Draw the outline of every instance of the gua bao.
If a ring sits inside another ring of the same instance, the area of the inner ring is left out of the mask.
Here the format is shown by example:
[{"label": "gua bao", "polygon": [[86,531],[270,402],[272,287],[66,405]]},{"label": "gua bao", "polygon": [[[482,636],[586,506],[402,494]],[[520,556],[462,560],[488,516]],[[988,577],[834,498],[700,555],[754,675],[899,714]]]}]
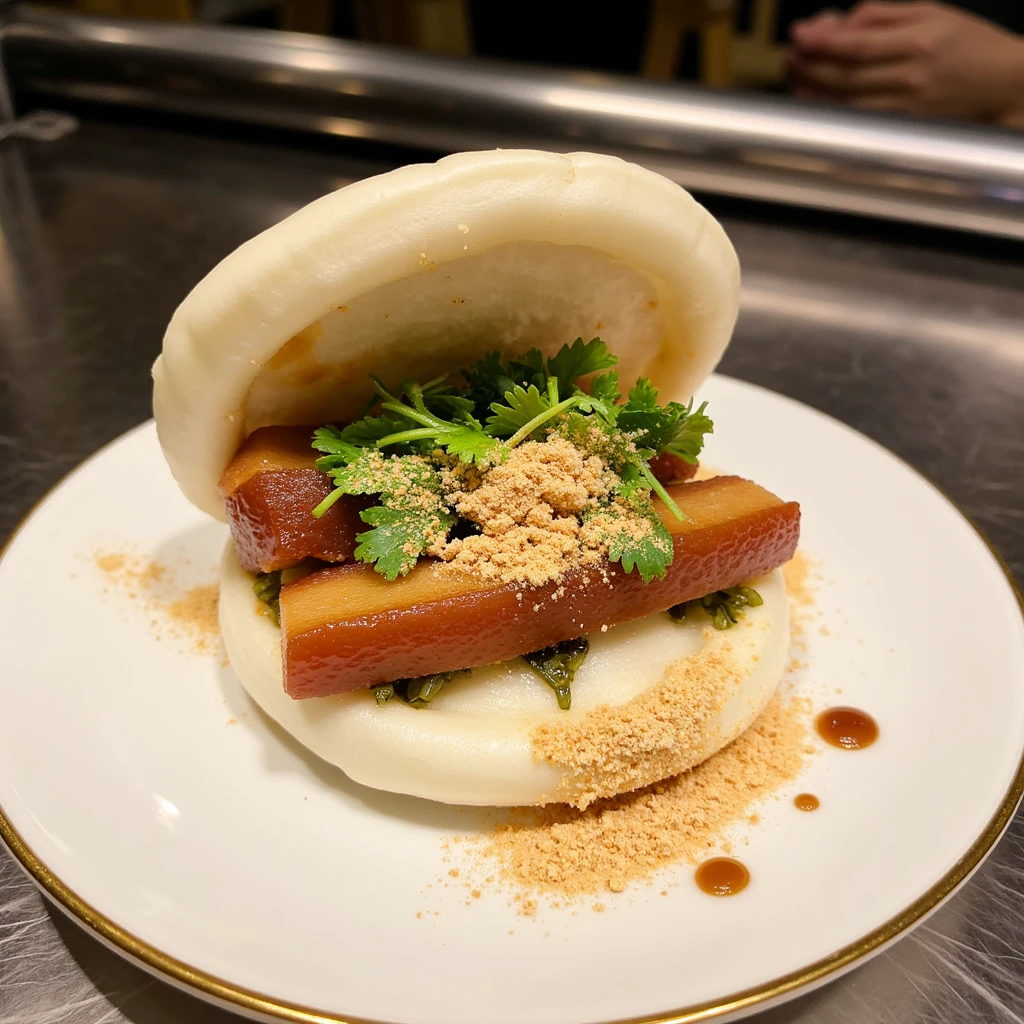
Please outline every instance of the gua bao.
[{"label": "gua bao", "polygon": [[737,313],[740,270],[721,226],[681,188],[650,171],[606,155],[497,151],[460,154],[367,179],[324,197],[238,248],[198,283],[173,316],[154,370],[154,407],[163,454],[187,498],[232,528],[221,569],[220,621],[232,667],[253,699],[300,742],[365,785],[452,803],[506,805],[565,801],[579,806],[677,774],[731,742],[752,723],[778,685],[788,646],[787,602],[780,566],[792,556],[799,536],[799,508],[749,481],[728,476],[692,481],[712,412],[691,398],[726,348]]}]

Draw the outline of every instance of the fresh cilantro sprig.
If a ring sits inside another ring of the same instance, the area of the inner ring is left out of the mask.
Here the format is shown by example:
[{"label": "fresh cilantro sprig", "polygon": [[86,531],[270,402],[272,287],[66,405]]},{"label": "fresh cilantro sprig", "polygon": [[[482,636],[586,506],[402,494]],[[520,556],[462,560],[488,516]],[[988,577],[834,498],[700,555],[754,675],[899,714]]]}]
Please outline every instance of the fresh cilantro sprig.
[{"label": "fresh cilantro sprig", "polygon": [[550,379],[556,382],[555,403],[573,396],[575,383],[586,375],[614,366],[618,360],[598,337],[586,343],[578,337],[571,345],[563,345],[556,355],[545,360],[539,349],[534,348],[519,357],[504,361],[498,351],[489,352],[470,369],[462,371],[468,385],[467,396],[474,401],[476,416],[485,417],[493,401],[518,387],[526,390],[532,385],[542,394],[547,393]]},{"label": "fresh cilantro sprig", "polygon": [[619,562],[627,574],[636,568],[644,582],[663,577],[673,558],[674,549],[673,540],[653,505],[647,491],[641,488],[633,488],[624,499],[620,493],[620,500],[587,513],[584,517],[584,525],[598,530],[607,547],[607,556],[610,562]]},{"label": "fresh cilantro sprig", "polygon": [[696,463],[703,446],[705,435],[713,432],[713,421],[705,415],[706,401],[694,412],[692,399],[687,406],[673,401],[662,407],[657,404],[658,392],[647,378],[640,378],[629,392],[628,399],[618,412],[617,423],[621,429],[631,434],[637,447],[649,448],[656,454],[671,453],[692,464]]},{"label": "fresh cilantro sprig", "polygon": [[[385,459],[374,449],[361,450],[352,462],[329,470],[335,489],[313,511],[314,517],[321,517],[344,494],[356,495],[379,494],[380,504],[360,511],[360,518],[374,529],[357,534],[354,554],[357,559],[374,565],[389,581],[409,572],[421,554],[434,543],[447,535],[458,517],[442,502],[440,473],[424,457],[416,455],[403,455]],[[336,447],[346,443],[328,438],[320,442]]]},{"label": "fresh cilantro sprig", "polygon": [[504,402],[492,402],[490,407],[493,415],[488,418],[486,430],[491,436],[507,438],[505,445],[506,449],[514,447],[528,438],[548,422],[566,413],[573,408],[582,404],[586,397],[582,392],[559,402],[558,395],[558,381],[554,378],[547,378],[546,393],[541,393],[533,383],[527,389],[517,384],[504,394]]},{"label": "fresh cilantro sprig", "polygon": [[[372,380],[381,399],[381,408],[395,417],[420,425],[399,430],[376,439],[378,449],[390,445],[421,441],[446,450],[449,454],[458,456],[466,462],[483,462],[492,460],[497,453],[497,445],[492,437],[485,434],[479,421],[473,417],[469,401],[457,395],[432,395],[411,378],[402,382],[400,396],[393,395],[377,377]],[[442,404],[454,410],[453,418],[446,419],[428,409],[427,400],[433,398],[433,405]]]}]

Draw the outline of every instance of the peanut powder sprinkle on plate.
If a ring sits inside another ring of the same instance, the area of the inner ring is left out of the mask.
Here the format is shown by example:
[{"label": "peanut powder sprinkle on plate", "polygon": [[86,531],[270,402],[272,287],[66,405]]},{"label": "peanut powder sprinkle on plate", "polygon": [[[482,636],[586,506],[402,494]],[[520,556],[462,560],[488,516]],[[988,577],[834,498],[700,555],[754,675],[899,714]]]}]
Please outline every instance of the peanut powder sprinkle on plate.
[{"label": "peanut powder sprinkle on plate", "polygon": [[489,868],[496,862],[500,881],[518,893],[531,892],[570,898],[623,891],[632,883],[649,880],[661,869],[676,861],[694,862],[715,848],[727,828],[748,818],[752,806],[798,776],[812,751],[806,722],[810,713],[810,702],[803,698],[777,694],[754,724],[740,738],[690,771],[631,793],[595,802],[582,812],[561,804],[520,812],[521,820],[499,825],[492,833],[469,841]]},{"label": "peanut powder sprinkle on plate", "polygon": [[108,583],[112,584],[130,600],[137,604],[149,617],[149,625],[156,639],[162,640],[166,637],[184,645],[189,652],[200,655],[221,654],[218,618],[218,586],[214,583],[184,586],[168,566],[130,550],[118,551],[101,551],[94,553],[93,562]]},{"label": "peanut powder sprinkle on plate", "polygon": [[783,571],[789,600],[794,605],[800,608],[806,608],[813,605],[815,597],[811,582],[813,564],[803,552],[797,551],[791,560],[783,566]]}]

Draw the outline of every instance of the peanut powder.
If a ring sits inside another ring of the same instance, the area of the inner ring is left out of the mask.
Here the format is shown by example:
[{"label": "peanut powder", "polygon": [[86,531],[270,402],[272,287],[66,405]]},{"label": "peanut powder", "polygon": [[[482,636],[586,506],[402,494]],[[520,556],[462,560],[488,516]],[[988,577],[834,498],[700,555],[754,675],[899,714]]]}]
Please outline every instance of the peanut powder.
[{"label": "peanut powder", "polygon": [[695,862],[716,847],[727,827],[748,819],[752,806],[797,777],[813,749],[806,724],[811,704],[804,698],[777,694],[750,728],[729,746],[685,773],[624,795],[600,800],[580,812],[562,804],[519,812],[523,820],[500,825],[491,833],[470,841],[488,864],[497,864],[499,880],[519,893],[532,892],[573,898],[625,890],[631,883],[648,880],[673,861]]},{"label": "peanut powder", "polygon": [[95,552],[93,562],[106,579],[149,614],[149,624],[157,639],[169,638],[184,644],[191,653],[205,655],[221,653],[218,617],[218,586],[214,583],[198,585],[184,590],[174,579],[174,573],[165,565],[127,550]]},{"label": "peanut powder", "polygon": [[797,551],[791,560],[783,566],[783,573],[786,585],[787,595],[791,603],[800,608],[806,608],[814,604],[815,597],[811,582],[813,564],[803,552]]},{"label": "peanut powder", "polygon": [[441,476],[448,501],[463,519],[478,525],[480,532],[433,545],[427,553],[444,561],[451,571],[470,573],[489,582],[522,584],[535,587],[560,579],[570,568],[598,563],[606,555],[610,539],[623,530],[637,537],[651,531],[651,524],[620,504],[609,506],[615,511],[598,513],[599,502],[620,484],[597,455],[586,456],[566,439],[553,435],[543,442],[529,441],[509,451],[504,461],[484,471],[452,464]]},{"label": "peanut powder", "polygon": [[166,610],[169,619],[185,633],[192,637],[193,645],[197,653],[211,653],[215,650],[219,633],[218,607],[219,589],[216,583],[191,587],[182,597],[167,604]]},{"label": "peanut powder", "polygon": [[[544,722],[530,733],[534,757],[565,771],[558,790],[550,798],[584,809],[596,800],[635,789],[675,774],[700,760],[704,751],[721,743],[714,721],[723,704],[723,695],[732,692],[741,681],[741,670],[728,640],[718,644],[704,646],[696,655],[671,663],[660,681],[621,706],[602,705],[573,723]],[[706,640],[713,636],[713,631],[705,628]]]}]

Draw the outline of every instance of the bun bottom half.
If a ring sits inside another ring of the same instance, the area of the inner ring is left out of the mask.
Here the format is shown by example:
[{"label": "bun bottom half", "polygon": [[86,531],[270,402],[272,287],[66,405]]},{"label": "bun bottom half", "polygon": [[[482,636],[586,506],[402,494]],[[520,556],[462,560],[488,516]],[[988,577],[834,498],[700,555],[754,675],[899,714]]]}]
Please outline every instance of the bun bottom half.
[{"label": "bun bottom half", "polygon": [[221,562],[219,611],[221,631],[232,666],[246,691],[267,715],[311,751],[365,786],[447,803],[486,806],[520,806],[562,801],[574,803],[612,794],[596,790],[567,764],[544,753],[561,729],[576,737],[607,732],[610,715],[630,732],[634,709],[638,726],[663,697],[667,715],[686,713],[678,697],[690,674],[703,680],[701,708],[679,726],[687,740],[652,750],[649,765],[633,763],[629,790],[690,769],[732,741],[750,726],[772,696],[783,673],[789,642],[788,604],[781,569],[751,582],[764,599],[760,607],[750,608],[733,629],[717,632],[701,611],[677,623],[664,611],[590,635],[590,652],[573,680],[571,711],[559,710],[552,690],[520,659],[478,668],[449,682],[427,709],[415,709],[395,699],[379,707],[371,690],[296,701],[283,691],[280,631],[261,609],[252,588],[255,576],[240,568],[230,541]]}]

